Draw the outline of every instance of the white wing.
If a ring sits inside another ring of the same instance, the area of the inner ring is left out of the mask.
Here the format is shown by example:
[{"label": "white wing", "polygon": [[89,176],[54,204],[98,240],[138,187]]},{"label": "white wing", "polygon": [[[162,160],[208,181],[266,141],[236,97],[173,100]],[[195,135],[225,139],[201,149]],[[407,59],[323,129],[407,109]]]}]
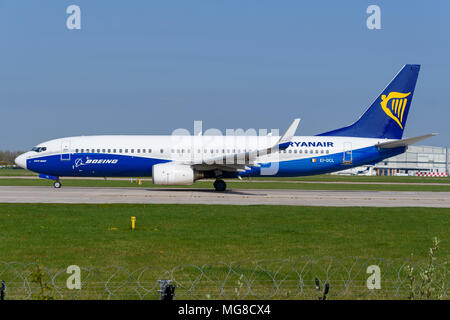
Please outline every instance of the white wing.
[{"label": "white wing", "polygon": [[298,117],[292,123],[286,131],[274,145],[264,148],[241,153],[228,154],[204,159],[200,159],[197,161],[193,161],[185,162],[185,164],[189,164],[201,171],[213,170],[232,171],[232,172],[249,170],[252,167],[260,167],[256,161],[257,158],[263,156],[282,150],[286,149],[291,141],[296,131],[300,121]]}]

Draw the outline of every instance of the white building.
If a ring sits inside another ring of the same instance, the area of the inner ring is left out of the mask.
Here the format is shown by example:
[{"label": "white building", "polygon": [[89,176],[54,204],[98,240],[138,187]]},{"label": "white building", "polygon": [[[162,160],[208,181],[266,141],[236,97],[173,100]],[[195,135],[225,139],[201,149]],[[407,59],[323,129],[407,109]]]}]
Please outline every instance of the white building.
[{"label": "white building", "polygon": [[449,164],[450,156],[449,149],[445,147],[421,146],[409,146],[407,151],[402,154],[385,160],[376,164],[374,168],[377,175],[416,175],[419,173],[430,173],[449,174]]}]

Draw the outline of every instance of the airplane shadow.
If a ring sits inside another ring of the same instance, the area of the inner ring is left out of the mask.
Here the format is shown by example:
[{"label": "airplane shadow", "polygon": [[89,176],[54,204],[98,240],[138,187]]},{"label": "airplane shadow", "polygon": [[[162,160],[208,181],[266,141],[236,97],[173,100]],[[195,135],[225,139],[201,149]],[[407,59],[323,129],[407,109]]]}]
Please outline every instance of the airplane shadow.
[{"label": "airplane shadow", "polygon": [[213,193],[219,195],[234,194],[239,195],[260,196],[265,196],[268,194],[259,194],[251,193],[240,191],[230,189],[222,192],[216,191],[213,189],[208,189],[200,188],[196,189],[190,188],[150,188],[145,190],[150,191],[154,191],[159,192],[157,191],[166,192],[168,191],[173,192],[196,192],[209,193]]}]

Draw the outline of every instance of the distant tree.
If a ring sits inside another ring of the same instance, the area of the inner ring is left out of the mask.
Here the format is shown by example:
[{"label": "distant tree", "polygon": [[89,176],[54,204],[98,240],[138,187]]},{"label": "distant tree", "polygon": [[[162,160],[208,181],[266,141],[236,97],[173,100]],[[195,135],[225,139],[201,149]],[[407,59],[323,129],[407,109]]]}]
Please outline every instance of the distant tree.
[{"label": "distant tree", "polygon": [[10,166],[15,164],[14,161],[15,158],[22,153],[24,152],[22,151],[11,151],[7,150],[3,151],[0,150],[0,166]]}]

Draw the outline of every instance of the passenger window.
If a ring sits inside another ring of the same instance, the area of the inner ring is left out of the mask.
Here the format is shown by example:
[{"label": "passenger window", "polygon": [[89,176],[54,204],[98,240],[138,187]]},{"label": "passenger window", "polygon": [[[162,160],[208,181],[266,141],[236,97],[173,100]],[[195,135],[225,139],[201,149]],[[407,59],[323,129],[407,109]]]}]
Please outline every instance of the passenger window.
[{"label": "passenger window", "polygon": [[297,153],[297,150],[294,150],[294,153]]},{"label": "passenger window", "polygon": [[289,150],[289,153],[292,153],[292,150]]},{"label": "passenger window", "polygon": [[136,153],[140,153],[140,148],[139,150],[138,148]]},{"label": "passenger window", "polygon": [[152,151],[152,149],[149,149],[148,153],[151,153]]},{"label": "passenger window", "polygon": [[128,153],[128,149],[125,149],[125,153]]},{"label": "passenger window", "polygon": [[78,153],[79,151],[79,149],[75,149],[75,152]]},{"label": "passenger window", "polygon": [[161,155],[164,151],[163,149],[160,149],[160,150]]},{"label": "passenger window", "polygon": [[84,149],[81,149],[81,153],[84,153]]},{"label": "passenger window", "polygon": [[134,149],[129,150],[132,152],[130,153],[134,153]]},{"label": "passenger window", "polygon": [[329,150],[326,150],[326,154],[329,154]]},{"label": "passenger window", "polygon": [[113,149],[113,153],[116,153],[116,149]]},{"label": "passenger window", "polygon": [[119,153],[122,153],[123,149],[119,149]]},{"label": "passenger window", "polygon": [[315,150],[315,153],[318,154],[318,150]]},{"label": "passenger window", "polygon": [[102,149],[102,152],[105,153],[106,151],[106,149]]},{"label": "passenger window", "polygon": [[97,153],[100,153],[100,149],[97,149]]}]

